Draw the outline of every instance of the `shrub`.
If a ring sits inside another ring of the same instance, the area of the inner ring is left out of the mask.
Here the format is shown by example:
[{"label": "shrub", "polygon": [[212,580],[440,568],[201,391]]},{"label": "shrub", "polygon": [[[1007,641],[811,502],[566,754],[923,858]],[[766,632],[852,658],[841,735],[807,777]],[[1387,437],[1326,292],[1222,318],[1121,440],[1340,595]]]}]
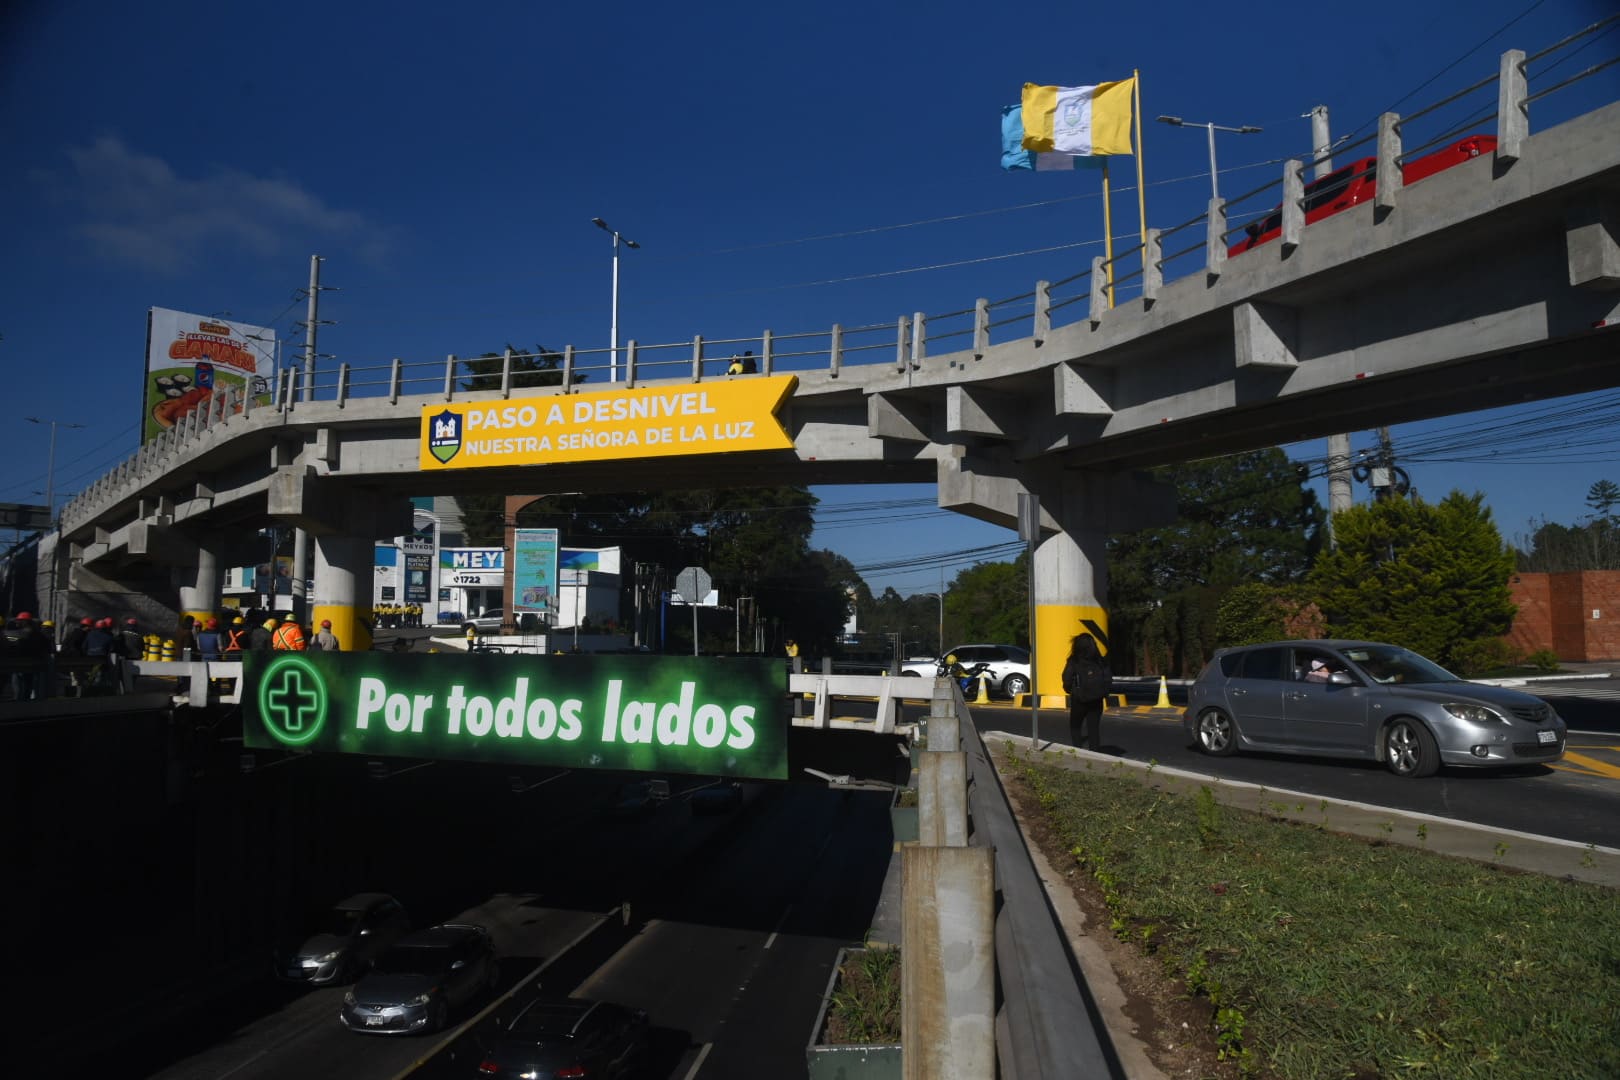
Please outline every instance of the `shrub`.
[{"label": "shrub", "polygon": [[1486,672],[1511,666],[1518,661],[1518,651],[1503,638],[1489,637],[1456,643],[1450,650],[1451,666],[1455,668],[1457,673],[1465,677],[1477,676]]},{"label": "shrub", "polygon": [[1543,671],[1550,672],[1557,672],[1560,667],[1560,661],[1556,653],[1550,649],[1544,648],[1533,652],[1524,658],[1524,663]]}]

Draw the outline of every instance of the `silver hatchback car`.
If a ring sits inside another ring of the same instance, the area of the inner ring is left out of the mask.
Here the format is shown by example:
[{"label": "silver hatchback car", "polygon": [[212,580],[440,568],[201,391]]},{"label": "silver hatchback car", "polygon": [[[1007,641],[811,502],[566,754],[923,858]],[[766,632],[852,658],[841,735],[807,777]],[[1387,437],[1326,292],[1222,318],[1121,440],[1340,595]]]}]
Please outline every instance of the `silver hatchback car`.
[{"label": "silver hatchback car", "polygon": [[1565,753],[1566,725],[1553,708],[1540,698],[1512,689],[1462,680],[1421,655],[1392,644],[1344,640],[1300,640],[1220,649],[1191,686],[1184,724],[1188,735],[1205,754],[1224,756],[1238,750],[1362,758],[1383,762],[1396,776],[1417,777],[1432,775],[1441,765],[1498,766],[1558,761]]}]

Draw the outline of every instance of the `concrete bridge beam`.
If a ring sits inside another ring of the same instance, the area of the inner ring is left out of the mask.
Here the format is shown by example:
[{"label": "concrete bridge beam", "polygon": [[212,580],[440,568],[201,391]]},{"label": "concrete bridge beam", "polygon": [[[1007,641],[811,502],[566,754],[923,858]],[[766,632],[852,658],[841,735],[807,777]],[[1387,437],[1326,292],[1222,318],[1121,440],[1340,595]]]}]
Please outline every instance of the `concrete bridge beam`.
[{"label": "concrete bridge beam", "polygon": [[412,522],[412,507],[408,497],[365,489],[327,477],[303,474],[287,468],[272,477],[268,490],[267,508],[270,516],[315,536],[349,536],[372,540],[400,535],[409,532]]},{"label": "concrete bridge beam", "polygon": [[1571,208],[1566,214],[1566,244],[1570,285],[1574,287],[1612,290],[1620,287],[1620,204],[1609,202]]}]

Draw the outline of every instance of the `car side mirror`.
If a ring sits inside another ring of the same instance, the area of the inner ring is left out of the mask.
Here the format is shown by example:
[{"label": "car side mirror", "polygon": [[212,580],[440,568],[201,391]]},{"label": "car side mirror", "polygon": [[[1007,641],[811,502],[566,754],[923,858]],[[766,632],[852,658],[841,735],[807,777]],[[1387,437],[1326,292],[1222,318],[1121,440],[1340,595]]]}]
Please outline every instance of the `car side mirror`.
[{"label": "car side mirror", "polygon": [[465,965],[465,961],[457,959],[452,963],[451,968],[453,970],[462,969]]},{"label": "car side mirror", "polygon": [[1354,680],[1350,673],[1341,671],[1330,673],[1329,681],[1331,685],[1354,685]]}]

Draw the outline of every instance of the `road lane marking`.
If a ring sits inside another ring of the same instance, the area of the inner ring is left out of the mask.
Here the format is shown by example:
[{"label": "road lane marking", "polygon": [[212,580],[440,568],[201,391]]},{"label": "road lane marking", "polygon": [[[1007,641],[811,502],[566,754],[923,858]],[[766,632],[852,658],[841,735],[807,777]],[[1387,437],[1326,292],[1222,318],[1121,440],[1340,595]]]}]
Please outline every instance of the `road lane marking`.
[{"label": "road lane marking", "polygon": [[764,949],[769,950],[775,942],[782,927],[785,923],[793,910],[793,906],[789,905],[784,911],[764,944]]},{"label": "road lane marking", "polygon": [[508,990],[495,998],[481,1011],[450,1030],[445,1036],[424,1055],[395,1075],[390,1080],[404,1080],[444,1050],[467,1030],[481,1021],[535,978],[554,962],[564,956],[613,917],[620,914],[621,909],[616,907],[604,913],[594,922],[590,924],[565,946],[536,967]]},{"label": "road lane marking", "polygon": [[1586,775],[1615,779],[1620,779],[1620,766],[1611,765],[1580,753],[1569,751],[1566,745],[1566,754],[1561,762],[1549,763],[1551,767]]},{"label": "road lane marking", "polygon": [[697,1074],[701,1066],[712,1048],[713,1043],[704,1043],[697,1057],[690,1068],[684,1075],[683,1080],[692,1080]]}]

